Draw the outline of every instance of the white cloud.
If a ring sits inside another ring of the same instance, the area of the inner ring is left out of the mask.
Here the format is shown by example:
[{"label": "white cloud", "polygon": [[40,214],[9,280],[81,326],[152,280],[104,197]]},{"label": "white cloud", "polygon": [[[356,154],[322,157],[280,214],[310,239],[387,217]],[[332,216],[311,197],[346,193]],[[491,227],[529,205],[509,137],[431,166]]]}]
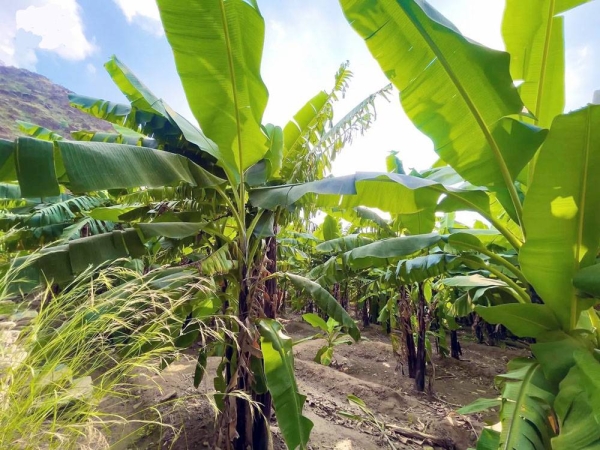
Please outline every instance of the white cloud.
[{"label": "white cloud", "polygon": [[[19,8],[17,4],[4,4],[0,9],[0,22],[2,25],[0,28],[0,59],[7,65],[19,65],[17,61],[18,57],[16,50],[16,44],[15,40],[17,33],[16,18],[15,16],[16,12]],[[31,60],[31,55],[29,55],[28,60]],[[35,53],[32,58],[35,60]]]},{"label": "white cloud", "polygon": [[88,63],[86,66],[86,70],[90,75],[94,75],[97,73],[97,69],[96,68],[92,63]]},{"label": "white cloud", "polygon": [[80,12],[80,7],[75,0],[18,0],[10,4],[3,4],[0,10],[0,22],[3,26],[0,30],[0,59],[9,65],[34,69],[37,61],[36,51],[41,50],[53,52],[65,59],[77,61],[85,59],[96,50],[95,45],[87,39],[84,32]]},{"label": "white cloud", "polygon": [[161,24],[159,11],[155,0],[114,0],[122,11],[129,23],[135,23],[142,27],[145,30],[158,36],[164,35],[164,31]]},{"label": "white cloud", "polygon": [[155,20],[160,20],[159,11],[155,0],[114,0],[121,9],[130,23],[137,16],[146,17]]}]

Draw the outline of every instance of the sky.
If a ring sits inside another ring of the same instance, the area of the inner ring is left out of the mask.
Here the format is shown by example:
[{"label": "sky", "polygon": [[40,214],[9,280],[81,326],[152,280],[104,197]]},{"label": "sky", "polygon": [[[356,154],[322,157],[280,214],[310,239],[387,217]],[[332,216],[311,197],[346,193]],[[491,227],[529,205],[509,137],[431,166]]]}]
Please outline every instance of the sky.
[{"label": "sky", "polygon": [[[104,70],[103,65],[112,54],[116,55],[158,96],[179,112],[193,120],[177,75],[171,52],[162,29],[155,0],[0,0],[0,62],[32,70],[79,94],[123,102],[123,98]],[[347,23],[336,0],[258,0],[267,27],[261,74],[269,90],[269,102],[263,122],[284,126],[299,108],[319,91],[332,89],[335,73],[342,62],[348,61],[354,74],[347,96],[335,107],[335,117],[339,118],[371,93],[386,85],[387,81],[362,40]],[[385,157],[391,149],[397,151],[406,168],[425,169],[437,159],[429,139],[416,130],[404,114],[396,92],[387,103],[383,98],[377,102],[377,121],[365,135],[357,137],[335,161],[333,175],[341,175],[362,171],[385,171]],[[579,108],[592,100],[593,91],[600,89],[600,0],[596,0],[567,13],[565,17],[566,52],[566,111]],[[500,29],[505,0],[430,0],[431,4],[446,16],[468,37],[490,47],[503,49]]]}]

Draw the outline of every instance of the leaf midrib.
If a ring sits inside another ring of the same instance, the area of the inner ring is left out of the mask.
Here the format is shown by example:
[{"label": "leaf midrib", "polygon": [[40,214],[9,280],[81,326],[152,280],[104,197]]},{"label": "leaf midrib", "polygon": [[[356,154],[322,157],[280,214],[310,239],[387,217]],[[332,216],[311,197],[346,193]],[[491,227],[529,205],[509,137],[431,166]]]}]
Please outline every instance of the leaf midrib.
[{"label": "leaf midrib", "polygon": [[[285,347],[280,337],[278,332],[274,332],[280,349],[280,356],[284,362],[284,366],[286,370],[288,378],[291,382],[287,390],[292,390],[291,397],[293,398],[295,409],[298,413],[296,416],[298,419],[297,425],[299,433],[299,437],[301,448],[304,448],[308,442],[303,441],[302,424],[301,418],[302,416],[302,406],[299,401],[298,397],[299,395],[295,380],[295,376],[293,367],[290,367],[289,360],[285,354],[286,352]],[[292,352],[290,358],[294,357]]]},{"label": "leaf midrib", "polygon": [[516,432],[513,435],[513,430],[517,428],[516,425],[519,420],[524,420],[519,413],[520,407],[524,402],[527,397],[527,388],[536,371],[540,368],[539,364],[535,363],[530,368],[521,383],[521,388],[519,391],[519,395],[516,400],[513,413],[510,420],[510,424],[507,432],[507,436],[502,448],[504,450],[511,450],[514,448],[518,448],[514,445],[510,445],[512,441],[512,436],[522,437],[522,433]]},{"label": "leaf midrib", "polygon": [[[240,180],[241,178],[240,185],[243,186],[243,155],[242,136],[240,123],[239,104],[235,71],[233,60],[231,41],[225,8],[224,0],[219,0],[224,36],[226,47],[230,79],[232,87],[232,91],[236,122],[236,128],[238,139],[238,149]],[[241,197],[243,200],[243,194]]]},{"label": "leaf midrib", "polygon": [[[580,260],[583,237],[583,228],[586,205],[586,197],[588,185],[589,160],[591,144],[591,122],[592,106],[588,106],[586,117],[586,142],[584,154],[584,160],[583,175],[581,183],[578,220],[577,229],[577,238],[573,274],[577,271],[580,265]],[[575,330],[577,322],[577,307],[578,299],[573,291],[570,300],[570,328]]]},{"label": "leaf midrib", "polygon": [[[519,220],[519,225],[523,230],[522,221],[522,207],[506,163],[502,157],[500,150],[482,116],[463,86],[456,77],[451,67],[444,54],[431,38],[418,21],[410,14],[406,10],[406,6],[400,5],[403,10],[405,15],[417,30],[426,43],[437,58],[468,107],[474,117],[491,149],[500,168],[502,176],[506,185],[515,208],[516,213]],[[427,15],[422,9],[423,14]]]},{"label": "leaf midrib", "polygon": [[556,0],[550,0],[548,16],[548,20],[545,37],[541,66],[540,77],[538,85],[538,91],[536,101],[536,110],[535,108],[536,124],[539,120],[541,105],[541,101],[543,94],[546,75],[549,49],[554,17],[555,3]]}]

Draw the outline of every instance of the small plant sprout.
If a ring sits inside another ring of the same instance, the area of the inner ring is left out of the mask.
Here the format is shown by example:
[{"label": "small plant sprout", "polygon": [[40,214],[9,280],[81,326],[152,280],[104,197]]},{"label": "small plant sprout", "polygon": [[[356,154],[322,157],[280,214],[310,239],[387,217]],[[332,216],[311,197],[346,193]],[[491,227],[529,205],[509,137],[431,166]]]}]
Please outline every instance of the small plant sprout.
[{"label": "small plant sprout", "polygon": [[326,321],[314,313],[307,313],[302,316],[304,320],[312,326],[321,330],[321,331],[312,336],[295,342],[294,345],[310,340],[324,339],[327,344],[320,348],[313,361],[323,365],[328,366],[332,363],[333,357],[334,347],[344,344],[350,345],[353,341],[351,337],[343,331],[341,324],[332,318],[330,318]]}]

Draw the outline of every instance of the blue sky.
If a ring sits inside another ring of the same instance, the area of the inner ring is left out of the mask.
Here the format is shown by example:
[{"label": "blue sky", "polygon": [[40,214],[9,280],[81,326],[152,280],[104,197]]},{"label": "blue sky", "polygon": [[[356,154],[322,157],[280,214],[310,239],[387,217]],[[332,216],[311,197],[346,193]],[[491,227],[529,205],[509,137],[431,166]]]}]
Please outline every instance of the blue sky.
[{"label": "blue sky", "polygon": [[[154,0],[1,0],[0,5],[0,58],[5,64],[23,67],[37,72],[77,93],[113,100],[122,101],[122,97],[104,71],[103,63],[114,53],[160,97],[186,116],[191,117],[160,22]],[[258,0],[266,25],[266,37],[262,73],[270,94],[265,120],[283,126],[300,106],[321,89],[330,90],[338,65],[348,59],[355,75],[346,98],[335,109],[339,118],[355,104],[387,82],[363,43],[346,22],[336,0]],[[407,167],[425,168],[436,159],[429,140],[414,129],[400,108],[398,98],[395,94],[389,104],[382,100],[378,104],[378,120],[366,136],[358,138],[339,158],[332,171],[338,175],[364,170],[385,170],[384,158],[389,150],[398,150]],[[566,14],[567,110],[578,108],[591,100],[594,90],[600,89],[600,1],[596,0]],[[504,5],[504,0],[429,0],[432,4],[457,25],[465,35],[491,47],[503,49],[500,27]]]}]

